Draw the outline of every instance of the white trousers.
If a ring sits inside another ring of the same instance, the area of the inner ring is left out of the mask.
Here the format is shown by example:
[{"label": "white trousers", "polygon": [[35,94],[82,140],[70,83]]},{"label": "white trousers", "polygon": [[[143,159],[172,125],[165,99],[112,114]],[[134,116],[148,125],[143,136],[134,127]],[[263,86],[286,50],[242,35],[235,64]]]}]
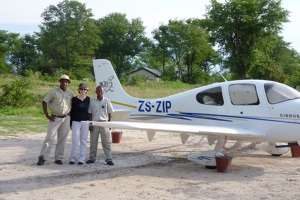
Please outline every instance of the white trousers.
[{"label": "white trousers", "polygon": [[[86,124],[80,123],[82,122],[73,121],[72,124],[72,148],[70,157],[69,161],[72,162],[80,162],[85,163],[86,155],[87,141],[89,130],[89,125],[85,123]],[[77,160],[78,147],[80,143],[80,147],[79,156]]]}]

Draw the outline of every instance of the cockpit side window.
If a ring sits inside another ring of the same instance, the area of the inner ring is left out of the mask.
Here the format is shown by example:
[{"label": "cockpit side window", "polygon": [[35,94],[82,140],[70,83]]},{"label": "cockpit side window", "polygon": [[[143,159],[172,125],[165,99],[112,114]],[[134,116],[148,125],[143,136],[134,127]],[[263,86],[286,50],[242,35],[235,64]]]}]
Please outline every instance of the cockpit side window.
[{"label": "cockpit side window", "polygon": [[218,106],[222,106],[224,103],[222,92],[222,91],[221,87],[214,87],[216,88],[211,88],[201,92],[196,95],[196,99],[200,104],[211,105]]},{"label": "cockpit side window", "polygon": [[255,85],[251,84],[234,84],[229,86],[229,93],[231,101],[233,105],[257,105],[260,103],[258,97]]},{"label": "cockpit side window", "polygon": [[264,86],[267,98],[269,103],[271,104],[275,104],[289,100],[300,98],[300,93],[296,90],[286,85],[278,83],[266,83]]}]

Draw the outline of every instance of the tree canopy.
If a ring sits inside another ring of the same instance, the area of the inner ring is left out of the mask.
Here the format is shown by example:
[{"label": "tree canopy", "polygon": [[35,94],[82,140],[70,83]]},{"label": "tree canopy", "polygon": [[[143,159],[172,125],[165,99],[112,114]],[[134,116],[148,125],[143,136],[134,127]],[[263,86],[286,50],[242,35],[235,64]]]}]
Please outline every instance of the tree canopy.
[{"label": "tree canopy", "polygon": [[102,39],[104,41],[102,45],[100,45],[96,53],[97,58],[106,58],[112,61],[115,67],[118,77],[132,69],[131,64],[132,60],[142,52],[149,45],[149,41],[145,36],[145,28],[142,22],[139,18],[130,21],[127,19],[125,14],[117,13],[112,13],[98,20],[98,26],[100,31],[99,35]]},{"label": "tree canopy", "polygon": [[99,32],[95,22],[91,17],[93,16],[91,10],[86,8],[85,4],[75,1],[64,0],[56,6],[50,5],[42,14],[43,21],[40,27],[40,32],[38,33],[40,49],[47,60],[44,64],[44,71],[52,73],[48,70],[66,69],[74,73],[78,76],[82,73],[84,73],[84,67],[86,66],[90,68],[91,60],[95,55],[95,51],[102,42],[101,38],[99,36]]},{"label": "tree canopy", "polygon": [[[199,70],[201,67],[206,65],[204,63],[213,57],[217,57],[217,54],[209,43],[209,38],[208,33],[201,28],[188,23],[182,20],[170,20],[168,25],[162,25],[157,29],[153,32],[156,43],[156,49],[160,49],[160,54],[166,56],[176,64],[178,73],[178,80],[183,81],[190,83],[195,83],[195,76],[199,76]],[[204,70],[206,71],[209,69],[204,66]]]},{"label": "tree canopy", "polygon": [[12,69],[12,65],[8,62],[10,57],[13,52],[17,51],[17,50],[20,46],[20,42],[18,38],[19,36],[19,34],[13,33],[8,33],[7,31],[1,30],[0,31],[0,74],[5,74],[10,72],[14,69]]},{"label": "tree canopy", "polygon": [[252,68],[257,67],[256,64],[258,57],[255,51],[265,49],[261,44],[267,44],[282,29],[283,23],[288,21],[288,11],[281,7],[281,0],[228,0],[225,4],[220,3],[215,0],[211,0],[211,4],[207,9],[206,17],[207,21],[207,27],[211,34],[212,39],[219,49],[219,52],[222,53],[224,60],[224,67],[228,67],[235,76],[237,78],[247,78],[248,73]]}]

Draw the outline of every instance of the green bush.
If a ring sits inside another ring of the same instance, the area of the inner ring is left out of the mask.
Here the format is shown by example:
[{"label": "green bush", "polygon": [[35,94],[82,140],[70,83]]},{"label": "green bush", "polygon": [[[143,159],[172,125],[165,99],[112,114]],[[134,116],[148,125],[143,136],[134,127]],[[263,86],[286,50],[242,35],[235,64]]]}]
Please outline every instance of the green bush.
[{"label": "green bush", "polygon": [[143,82],[146,82],[148,80],[147,76],[141,75],[137,75],[135,76],[131,76],[128,81],[128,85],[133,86],[141,86],[139,85]]},{"label": "green bush", "polygon": [[31,106],[34,104],[34,100],[33,95],[26,91],[31,88],[31,83],[24,78],[21,78],[11,83],[2,85],[1,87],[2,89],[2,93],[0,97],[0,108],[7,107],[7,106],[17,108],[21,108]]}]

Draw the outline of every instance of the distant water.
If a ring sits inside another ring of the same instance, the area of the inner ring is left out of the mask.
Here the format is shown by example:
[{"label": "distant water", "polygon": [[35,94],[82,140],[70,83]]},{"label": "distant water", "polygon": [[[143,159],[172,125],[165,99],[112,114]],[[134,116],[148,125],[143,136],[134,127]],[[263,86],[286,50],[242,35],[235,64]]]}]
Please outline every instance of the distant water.
[{"label": "distant water", "polygon": [[38,32],[39,30],[38,24],[27,24],[9,23],[0,23],[0,30],[4,30],[11,33],[19,33],[21,35],[29,34],[33,34],[34,32]]}]

